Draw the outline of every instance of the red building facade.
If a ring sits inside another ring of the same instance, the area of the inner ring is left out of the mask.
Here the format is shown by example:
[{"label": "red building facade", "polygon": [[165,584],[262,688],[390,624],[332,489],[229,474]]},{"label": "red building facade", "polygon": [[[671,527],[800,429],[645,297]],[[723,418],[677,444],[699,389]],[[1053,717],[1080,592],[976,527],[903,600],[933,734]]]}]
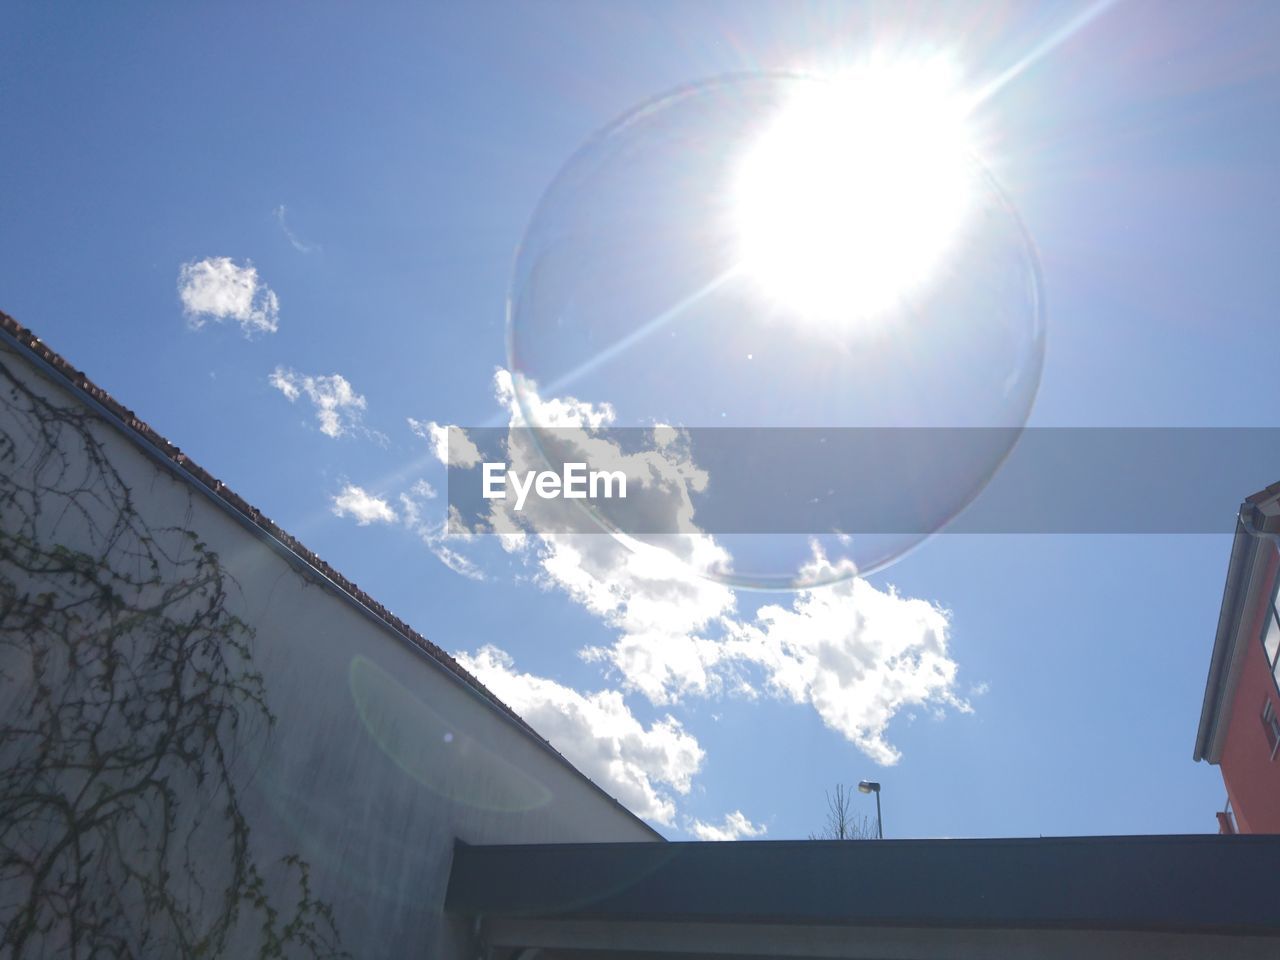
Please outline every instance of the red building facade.
[{"label": "red building facade", "polygon": [[1280,580],[1280,482],[1251,497],[1242,504],[1235,533],[1215,642],[1206,686],[1194,757],[1220,766],[1227,792],[1228,804],[1218,815],[1220,833],[1280,833],[1280,611],[1277,607],[1277,590]]}]

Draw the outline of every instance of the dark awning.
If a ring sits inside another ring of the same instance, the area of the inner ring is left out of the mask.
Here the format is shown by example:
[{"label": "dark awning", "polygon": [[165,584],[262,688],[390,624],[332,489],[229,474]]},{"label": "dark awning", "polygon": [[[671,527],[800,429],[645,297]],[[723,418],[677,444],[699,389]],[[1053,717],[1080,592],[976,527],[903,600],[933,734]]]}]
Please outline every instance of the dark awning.
[{"label": "dark awning", "polygon": [[[547,948],[546,956],[579,956],[574,950],[628,949],[655,956],[723,954],[793,956],[1067,956],[1084,948],[1099,956],[1280,956],[1280,836],[1212,836],[1208,835],[975,840],[811,841],[457,846],[446,904],[451,914],[483,919],[490,944]],[[1007,931],[1004,941],[982,931]]]}]

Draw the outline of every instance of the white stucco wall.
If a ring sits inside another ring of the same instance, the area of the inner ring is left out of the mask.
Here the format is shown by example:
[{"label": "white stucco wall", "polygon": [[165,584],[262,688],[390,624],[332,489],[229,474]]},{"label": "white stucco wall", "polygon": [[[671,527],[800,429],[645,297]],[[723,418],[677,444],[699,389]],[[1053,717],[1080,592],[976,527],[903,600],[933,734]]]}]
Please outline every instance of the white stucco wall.
[{"label": "white stucco wall", "polygon": [[[90,429],[148,528],[191,531],[211,550],[234,583],[225,596],[225,614],[241,618],[251,630],[245,671],[261,673],[261,688],[274,724],[246,706],[244,723],[233,729],[223,717],[220,736],[232,744],[235,802],[249,829],[249,852],[271,884],[282,857],[297,857],[308,866],[311,901],[330,905],[342,948],[355,957],[392,956],[448,957],[462,955],[440,913],[455,839],[472,843],[655,840],[652,832],[420,648],[363,613],[356,603],[315,579],[231,513],[144,453],[130,436],[100,420]],[[19,627],[8,623],[0,650],[0,722],[11,729],[22,723],[35,678]],[[0,344],[0,361],[12,378],[62,409],[85,409],[84,397],[55,385],[24,350]],[[12,409],[0,406],[0,433],[15,437],[14,455],[3,466],[18,485],[40,482],[32,472],[43,442]],[[219,831],[192,830],[181,861],[203,885],[214,889],[227,874]],[[40,535],[74,550],[98,550],[85,519],[61,510],[37,518]],[[186,826],[228,801],[223,790],[205,784],[182,787],[176,824]],[[36,597],[43,588],[41,574],[4,565],[0,556],[0,579],[15,596]],[[69,928],[27,942],[27,955],[68,955],[75,932]],[[0,742],[0,772],[29,766],[40,758],[19,755],[35,741],[10,738]],[[254,924],[239,922],[229,955],[257,955]],[[44,837],[29,823],[19,839],[27,850],[58,842],[59,822],[51,822]],[[24,881],[0,875],[0,925],[8,898]],[[61,772],[55,778],[69,797],[86,782]],[[69,448],[69,470],[84,471],[81,452]],[[217,911],[218,898],[205,892],[200,910]],[[155,824],[144,823],[121,829],[144,836]],[[160,581],[183,574],[161,567]],[[295,875],[284,898],[298,897]],[[294,944],[285,955],[312,955]],[[16,513],[0,513],[17,530]],[[123,722],[104,708],[108,722]],[[81,872],[92,876],[91,857]]]}]

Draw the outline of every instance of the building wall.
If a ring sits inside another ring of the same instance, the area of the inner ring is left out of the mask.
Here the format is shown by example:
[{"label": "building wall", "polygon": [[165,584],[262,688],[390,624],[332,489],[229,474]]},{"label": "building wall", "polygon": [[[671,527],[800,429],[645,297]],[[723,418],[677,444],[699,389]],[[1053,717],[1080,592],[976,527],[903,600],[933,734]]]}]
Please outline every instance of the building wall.
[{"label": "building wall", "polygon": [[482,695],[297,560],[265,542],[261,533],[144,453],[126,434],[90,414],[81,394],[53,385],[25,353],[0,342],[0,853],[0,955],[20,957],[85,955],[93,945],[119,956],[461,956],[465,932],[451,928],[440,913],[455,839],[473,843],[656,840],[657,836]]},{"label": "building wall", "polygon": [[1263,705],[1270,699],[1275,710],[1280,714],[1280,698],[1260,640],[1276,575],[1274,549],[1263,552],[1269,565],[1248,616],[1242,621],[1237,642],[1244,646],[1243,660],[1233,697],[1227,730],[1219,762],[1239,833],[1280,833],[1280,752],[1272,760],[1272,747],[1262,721]]}]

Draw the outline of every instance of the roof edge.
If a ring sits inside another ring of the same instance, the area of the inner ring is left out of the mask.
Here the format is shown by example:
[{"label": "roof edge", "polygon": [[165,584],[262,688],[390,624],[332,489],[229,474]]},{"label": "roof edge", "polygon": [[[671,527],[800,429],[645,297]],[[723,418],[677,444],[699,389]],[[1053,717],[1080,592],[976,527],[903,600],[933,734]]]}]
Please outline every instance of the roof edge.
[{"label": "roof edge", "polygon": [[1268,494],[1269,488],[1243,501],[1238,514],[1215,638],[1208,671],[1193,756],[1194,761],[1208,760],[1212,765],[1219,761],[1218,728],[1228,696],[1226,688],[1240,627],[1244,601],[1248,594],[1260,538],[1252,532],[1243,520],[1257,508],[1258,498]]}]

